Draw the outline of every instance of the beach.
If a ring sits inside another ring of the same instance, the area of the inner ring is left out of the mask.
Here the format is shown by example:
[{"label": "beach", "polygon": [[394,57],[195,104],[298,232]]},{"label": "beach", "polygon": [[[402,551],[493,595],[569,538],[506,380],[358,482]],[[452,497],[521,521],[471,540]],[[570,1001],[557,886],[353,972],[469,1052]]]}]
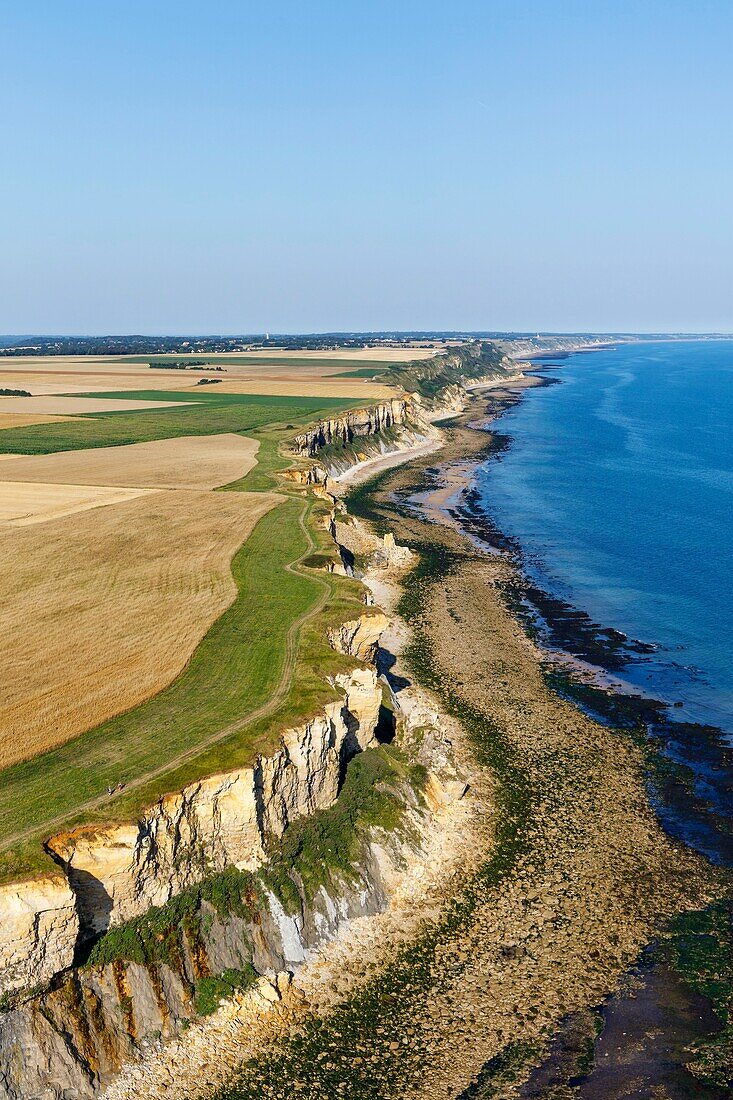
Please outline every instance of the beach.
[{"label": "beach", "polygon": [[[230,1098],[345,1095],[378,1098],[472,1096],[486,1075],[516,1084],[544,1061],[560,1021],[570,1016],[592,1026],[591,1010],[622,984],[629,968],[670,916],[709,902],[723,890],[721,882],[703,859],[666,836],[649,804],[645,787],[646,759],[637,742],[590,719],[546,684],[544,656],[507,606],[505,594],[517,579],[507,556],[479,548],[452,515],[446,520],[446,468],[458,471],[452,493],[492,446],[491,435],[468,425],[485,422],[497,407],[478,394],[464,414],[444,429],[441,452],[417,457],[401,466],[384,470],[349,495],[350,514],[393,531],[397,540],[420,553],[421,566],[405,576],[403,594],[396,607],[411,635],[403,657],[410,674],[429,689],[468,734],[472,757],[486,778],[476,791],[475,834],[462,842],[484,848],[483,862],[452,882],[453,897],[441,899],[439,915],[353,992],[347,989],[326,1015],[300,1021],[296,1033],[247,1064],[236,1084],[221,1094]],[[493,391],[492,402],[517,395]],[[491,831],[481,833],[480,821],[491,821]]]}]

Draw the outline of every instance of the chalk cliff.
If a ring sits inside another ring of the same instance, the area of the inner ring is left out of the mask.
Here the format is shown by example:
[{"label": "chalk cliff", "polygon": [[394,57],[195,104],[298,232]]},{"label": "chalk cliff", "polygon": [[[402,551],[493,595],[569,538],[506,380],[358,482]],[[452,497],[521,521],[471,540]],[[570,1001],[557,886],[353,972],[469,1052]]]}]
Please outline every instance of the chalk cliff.
[{"label": "chalk cliff", "polygon": [[279,751],[258,758],[253,766],[206,778],[158,801],[135,823],[100,829],[83,828],[51,838],[47,846],[65,870],[77,900],[81,937],[91,937],[163,903],[209,874],[229,866],[252,871],[264,863],[267,838],[281,836],[291,821],[331,805],[337,796],[344,763],[350,756],[373,743],[383,693],[373,669],[358,669],[333,681],[342,698],[326,706],[323,714],[284,733]]},{"label": "chalk cliff", "polygon": [[49,980],[55,973],[71,964],[79,930],[79,924],[74,895],[66,879],[59,875],[50,875],[29,881],[0,886],[0,994],[7,994],[16,990],[40,985]]},{"label": "chalk cliff", "polygon": [[356,438],[377,435],[388,429],[405,424],[410,417],[410,413],[416,416],[417,410],[407,397],[387,400],[366,408],[349,411],[337,417],[323,420],[294,438],[293,447],[296,454],[311,457],[324,447],[336,444],[344,445],[350,443]]}]

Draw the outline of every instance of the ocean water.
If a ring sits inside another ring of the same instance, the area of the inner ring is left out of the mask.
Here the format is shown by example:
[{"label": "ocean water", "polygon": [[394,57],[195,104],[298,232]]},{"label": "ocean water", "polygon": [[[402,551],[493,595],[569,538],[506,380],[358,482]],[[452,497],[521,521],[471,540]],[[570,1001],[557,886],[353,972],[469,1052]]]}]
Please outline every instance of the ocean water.
[{"label": "ocean water", "polygon": [[482,506],[502,530],[520,543],[528,570],[541,587],[590,615],[595,621],[655,647],[655,653],[630,660],[622,675],[633,686],[675,706],[675,719],[718,726],[733,743],[733,341],[644,342],[541,364],[541,373],[561,382],[531,390],[493,425],[511,437],[511,446],[476,472]]}]

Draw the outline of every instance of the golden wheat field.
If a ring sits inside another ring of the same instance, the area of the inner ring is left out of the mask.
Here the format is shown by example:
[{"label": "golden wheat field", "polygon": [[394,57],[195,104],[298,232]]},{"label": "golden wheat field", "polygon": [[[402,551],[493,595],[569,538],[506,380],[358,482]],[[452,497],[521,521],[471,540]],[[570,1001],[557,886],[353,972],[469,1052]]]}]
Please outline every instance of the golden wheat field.
[{"label": "golden wheat field", "polygon": [[95,486],[18,482],[3,479],[0,483],[0,528],[8,526],[17,527],[40,523],[104,506],[112,505],[137,497],[151,490]]},{"label": "golden wheat field", "polygon": [[[194,387],[198,376],[181,371],[150,368],[147,361],[133,362],[133,357],[34,356],[22,357],[0,356],[0,387],[28,389],[34,398],[0,398],[0,411],[65,413],[105,411],[104,404],[79,406],[72,395],[95,392],[149,389],[179,391],[186,387]],[[400,362],[431,357],[436,349],[413,347],[368,347],[333,351],[295,351],[288,349],[205,355],[206,360],[223,367],[226,374],[220,379],[230,392],[312,396],[335,396],[371,399],[387,396],[388,390],[359,378],[329,378],[334,374],[358,368],[361,363]],[[58,404],[41,404],[41,397],[58,395]],[[2,401],[14,401],[15,405],[3,406]],[[190,359],[202,358],[192,352]],[[136,401],[135,408],[146,407]],[[152,362],[161,357],[150,355]],[[246,388],[234,388],[238,382]],[[185,354],[175,356],[185,360]]]},{"label": "golden wheat field", "polygon": [[183,489],[212,489],[232,482],[244,476],[255,464],[259,441],[232,433],[224,433],[220,435],[183,437],[128,445],[63,452],[47,455],[14,456],[0,455],[0,508],[4,491],[2,482],[40,482],[74,486],[114,486]]},{"label": "golden wheat field", "polygon": [[11,411],[7,412],[0,410],[0,431],[10,428],[16,428],[27,427],[35,425],[59,422],[67,422],[78,418],[74,416],[62,415],[49,415],[37,413],[19,413]]},{"label": "golden wheat field", "polygon": [[273,494],[218,493],[182,490],[145,492],[126,502],[27,527],[0,529],[0,552],[4,565],[0,578],[0,634],[13,642],[0,650],[0,766],[4,766],[40,753],[137,704],[161,690],[182,670],[202,635],[233,600],[236,590],[230,569],[231,559],[258,521],[280,499]]},{"label": "golden wheat field", "polygon": [[157,409],[186,404],[185,399],[166,401],[151,401],[128,399],[72,396],[43,395],[27,397],[0,397],[0,414],[20,414],[72,418],[79,414],[91,414],[108,412],[139,411],[143,409]]}]

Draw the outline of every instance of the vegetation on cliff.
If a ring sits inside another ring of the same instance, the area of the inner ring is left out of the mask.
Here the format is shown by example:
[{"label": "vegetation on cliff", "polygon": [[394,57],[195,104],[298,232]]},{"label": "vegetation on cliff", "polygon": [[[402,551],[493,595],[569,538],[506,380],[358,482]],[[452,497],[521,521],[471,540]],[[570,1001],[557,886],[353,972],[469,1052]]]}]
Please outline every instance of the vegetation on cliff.
[{"label": "vegetation on cliff", "polygon": [[392,365],[384,374],[375,376],[377,380],[400,386],[408,393],[417,393],[427,399],[437,399],[444,390],[489,375],[499,376],[503,373],[510,373],[508,363],[499,347],[488,341],[478,341],[450,349],[427,360],[418,360],[411,363]]},{"label": "vegetation on cliff", "polygon": [[322,886],[334,896],[355,879],[364,842],[372,828],[391,833],[401,828],[409,804],[420,805],[426,776],[424,767],[411,763],[395,745],[383,745],[363,751],[350,762],[338,800],[330,807],[293,823],[281,838],[270,840],[267,865],[255,874],[232,867],[207,877],[174,897],[170,901],[106,932],[90,949],[84,965],[95,967],[123,962],[151,966],[166,964],[182,976],[186,972],[186,959],[194,959],[199,972],[195,988],[197,1012],[204,1015],[236,988],[245,988],[257,975],[252,962],[252,945],[242,928],[238,932],[243,960],[240,968],[217,974],[210,971],[208,943],[215,917],[221,925],[236,916],[251,926],[258,926],[269,911],[267,893],[274,894],[288,914],[302,914]]}]

